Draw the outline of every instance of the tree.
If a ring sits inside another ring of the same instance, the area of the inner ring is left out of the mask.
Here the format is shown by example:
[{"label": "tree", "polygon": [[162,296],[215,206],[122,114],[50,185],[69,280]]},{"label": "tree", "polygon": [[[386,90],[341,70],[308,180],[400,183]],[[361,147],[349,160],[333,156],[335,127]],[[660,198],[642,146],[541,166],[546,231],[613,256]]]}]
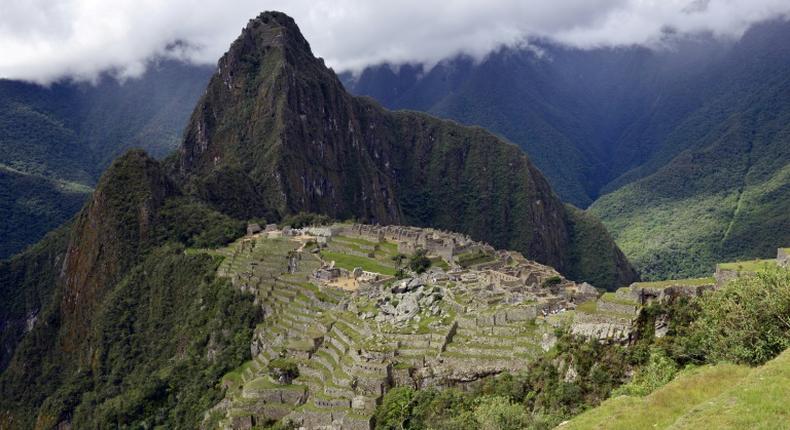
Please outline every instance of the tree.
[{"label": "tree", "polygon": [[413,389],[406,387],[398,387],[391,390],[384,398],[382,404],[377,408],[376,415],[376,428],[384,430],[403,430],[407,428],[406,425],[411,413],[411,403],[414,397],[415,393]]},{"label": "tree", "polygon": [[392,261],[396,262],[397,266],[401,268],[403,261],[407,259],[407,255],[400,253],[396,253],[398,254],[391,256]]},{"label": "tree", "polygon": [[731,361],[754,365],[761,364],[773,358],[790,346],[790,269],[775,267],[758,272],[754,275],[743,276],[730,282],[720,290],[708,294],[701,301],[701,315],[694,325],[692,334],[698,336],[709,361]]},{"label": "tree", "polygon": [[483,396],[477,399],[478,404],[473,413],[476,420],[479,424],[481,430],[520,430],[525,428],[529,423],[529,418],[523,406],[512,402],[508,398],[500,396]]},{"label": "tree", "polygon": [[418,249],[415,253],[410,259],[409,264],[409,268],[416,273],[422,273],[426,271],[431,265],[431,261],[426,256],[427,252],[423,249]]}]

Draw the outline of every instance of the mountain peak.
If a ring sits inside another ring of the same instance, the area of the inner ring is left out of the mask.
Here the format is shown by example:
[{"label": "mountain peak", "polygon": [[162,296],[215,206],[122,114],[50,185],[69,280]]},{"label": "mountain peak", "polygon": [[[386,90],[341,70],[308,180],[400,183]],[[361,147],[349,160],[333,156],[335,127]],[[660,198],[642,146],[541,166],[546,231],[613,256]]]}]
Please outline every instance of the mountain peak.
[{"label": "mountain peak", "polygon": [[289,16],[281,12],[270,11],[262,13],[248,22],[241,35],[238,40],[250,40],[255,42],[258,48],[279,47],[285,47],[290,49],[294,49],[308,53],[312,56],[310,45],[304,37],[293,19]]},{"label": "mountain peak", "polygon": [[[579,241],[571,238],[570,216],[543,176],[520,149],[479,128],[470,127],[412,112],[389,112],[368,99],[354,97],[347,93],[334,72],[313,54],[292,18],[278,12],[266,12],[251,21],[223,57],[187,128],[178,163],[184,187],[220,211],[240,219],[262,217],[272,221],[302,211],[324,214],[336,219],[355,219],[371,223],[431,226],[465,233],[501,248],[513,248],[542,263],[579,275],[579,279],[590,279],[591,270],[578,269],[571,260]],[[600,254],[613,275],[599,284],[609,286],[626,283],[635,276],[610,238],[602,238],[602,245],[613,252]]]},{"label": "mountain peak", "polygon": [[219,63],[220,70],[242,66],[246,63],[257,65],[276,59],[294,65],[302,65],[308,62],[319,61],[323,67],[323,61],[315,58],[309,44],[302,34],[293,18],[281,12],[267,11],[250,20],[238,38],[234,41],[229,50],[222,58]]}]

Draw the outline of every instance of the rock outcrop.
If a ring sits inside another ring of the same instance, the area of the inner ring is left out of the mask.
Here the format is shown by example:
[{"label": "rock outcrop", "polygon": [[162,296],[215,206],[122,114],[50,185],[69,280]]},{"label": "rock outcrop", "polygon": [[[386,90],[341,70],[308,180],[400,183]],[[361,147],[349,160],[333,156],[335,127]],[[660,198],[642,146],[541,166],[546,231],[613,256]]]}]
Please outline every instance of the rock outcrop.
[{"label": "rock outcrop", "polygon": [[94,308],[108,291],[153,243],[159,210],[166,198],[176,194],[177,190],[165,174],[159,163],[140,150],[134,150],[117,159],[102,177],[91,199],[75,219],[59,282],[63,282],[63,294],[61,304],[61,315],[64,334],[61,338],[63,352],[79,352],[78,347],[89,335]]},{"label": "rock outcrop", "polygon": [[[533,259],[584,280],[597,276],[577,255],[592,251],[588,245],[574,249],[575,241],[586,236],[573,230],[600,224],[595,220],[579,224],[554,194],[545,179],[520,149],[479,128],[472,128],[413,112],[390,112],[368,99],[349,96],[332,70],[314,56],[293,20],[282,13],[266,12],[250,22],[220,61],[216,72],[191,118],[175,169],[186,187],[224,212],[240,217],[265,217],[274,219],[300,211],[323,213],[339,219],[354,218],[371,223],[431,226],[467,233],[494,246],[518,250]],[[609,276],[610,286],[627,284],[637,276],[607,234],[596,237],[607,251],[591,253],[604,259],[617,276]]]}]

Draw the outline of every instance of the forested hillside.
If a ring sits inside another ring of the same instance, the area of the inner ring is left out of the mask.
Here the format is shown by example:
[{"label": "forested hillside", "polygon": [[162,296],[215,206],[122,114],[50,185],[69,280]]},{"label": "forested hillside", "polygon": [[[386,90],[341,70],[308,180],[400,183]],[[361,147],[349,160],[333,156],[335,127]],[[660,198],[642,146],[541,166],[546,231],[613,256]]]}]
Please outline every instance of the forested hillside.
[{"label": "forested hillside", "polygon": [[665,146],[647,163],[631,173],[632,178],[657,170],[648,176],[630,183],[601,198],[593,204],[590,211],[603,219],[627,254],[648,279],[698,275],[711,271],[715,262],[773,256],[774,248],[790,243],[790,94],[790,49],[783,43],[790,34],[784,26],[774,25],[753,30],[738,44],[707,88],[708,95],[704,104],[687,117],[665,142]]},{"label": "forested hillside", "polygon": [[74,215],[85,199],[101,173],[115,157],[132,147],[141,147],[160,158],[176,148],[189,114],[211,73],[211,67],[189,65],[171,61],[153,62],[144,76],[120,82],[106,74],[95,83],[60,82],[47,87],[16,81],[0,80],[0,179],[3,183],[3,194],[0,200],[0,213],[6,221],[0,231],[0,258],[8,257],[41,238],[45,233]]},{"label": "forested hillside", "polygon": [[417,109],[489,128],[525,149],[564,200],[583,208],[594,202],[591,211],[601,218],[638,268],[651,278],[708,273],[716,260],[767,256],[772,249],[790,240],[786,201],[790,201],[786,169],[789,162],[786,112],[790,107],[787,91],[790,54],[785,42],[790,35],[790,23],[772,20],[752,27],[739,41],[720,41],[705,37],[667,37],[667,49],[627,48],[571,49],[536,40],[532,48],[499,50],[478,63],[464,57],[449,59],[429,70],[413,65],[371,67],[357,76],[343,75],[344,82],[354,93],[371,95],[389,107]]}]

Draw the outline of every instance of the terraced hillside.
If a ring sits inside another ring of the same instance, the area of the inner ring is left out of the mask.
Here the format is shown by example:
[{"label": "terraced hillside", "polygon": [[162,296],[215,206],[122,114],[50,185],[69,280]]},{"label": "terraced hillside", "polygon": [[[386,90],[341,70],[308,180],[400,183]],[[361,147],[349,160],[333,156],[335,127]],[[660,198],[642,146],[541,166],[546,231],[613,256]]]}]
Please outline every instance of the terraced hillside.
[{"label": "terraced hillside", "polygon": [[[337,423],[347,429],[370,429],[376,405],[390,388],[400,386],[419,387],[460,384],[507,370],[520,370],[553,344],[553,327],[545,317],[575,306],[574,298],[588,298],[597,294],[592,287],[567,281],[550,268],[524,259],[517,253],[499,251],[460,235],[417,228],[337,225],[332,227],[297,230],[273,230],[246,237],[218,251],[194,250],[189,252],[221,254],[225,258],[217,273],[231,279],[234,286],[255,295],[255,301],[264,311],[265,319],[256,329],[250,346],[253,359],[223,377],[227,397],[206,414],[206,428],[246,428],[272,420],[286,419],[310,428]],[[432,267],[420,275],[408,268],[418,250],[425,250]],[[458,262],[470,262],[470,254],[475,259],[467,269]]]},{"label": "terraced hillside", "polygon": [[697,429],[704,428],[727,429],[778,429],[787,428],[790,417],[790,411],[787,407],[787,400],[790,396],[790,351],[786,351],[780,356],[760,367],[752,368],[727,364],[701,367],[685,371],[667,385],[644,397],[620,396],[608,400],[599,406],[558,427],[562,430],[591,429],[636,429],[641,428],[664,429]]}]

